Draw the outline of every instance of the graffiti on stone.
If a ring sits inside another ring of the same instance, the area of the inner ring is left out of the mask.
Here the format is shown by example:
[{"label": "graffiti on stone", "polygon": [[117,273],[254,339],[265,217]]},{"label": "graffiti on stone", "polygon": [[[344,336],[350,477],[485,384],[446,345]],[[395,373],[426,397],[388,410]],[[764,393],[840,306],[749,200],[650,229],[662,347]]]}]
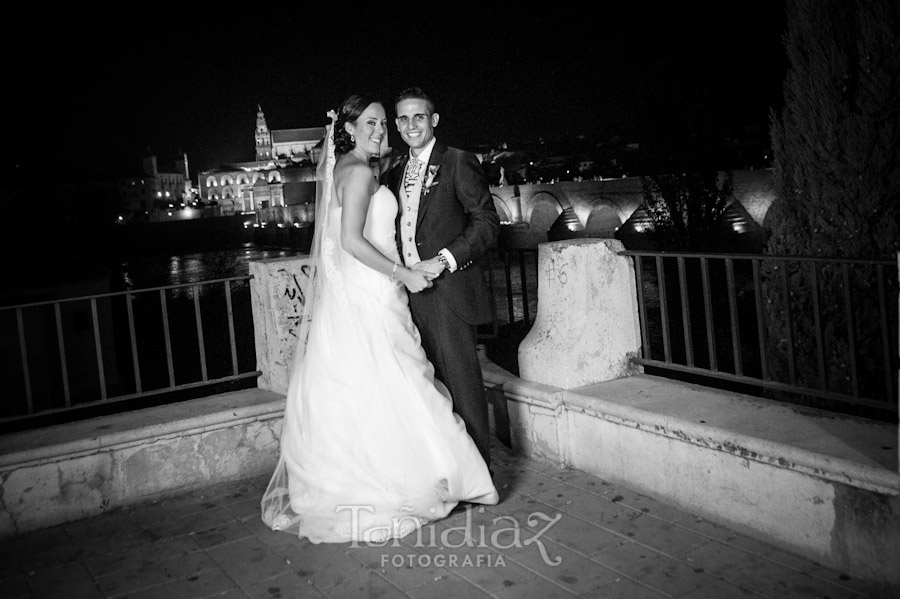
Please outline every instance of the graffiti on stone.
[{"label": "graffiti on stone", "polygon": [[301,267],[300,277],[295,273],[291,273],[282,294],[282,298],[290,305],[285,308],[284,317],[287,322],[287,333],[292,337],[297,338],[300,330],[303,318],[304,307],[306,303],[306,291],[310,281],[311,273],[310,265],[306,264]]}]

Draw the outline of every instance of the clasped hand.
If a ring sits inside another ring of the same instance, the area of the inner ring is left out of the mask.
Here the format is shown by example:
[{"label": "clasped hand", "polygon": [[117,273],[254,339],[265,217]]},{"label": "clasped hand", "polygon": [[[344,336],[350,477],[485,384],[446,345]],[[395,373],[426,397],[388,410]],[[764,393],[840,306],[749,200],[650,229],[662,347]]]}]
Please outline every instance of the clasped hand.
[{"label": "clasped hand", "polygon": [[417,293],[425,289],[433,286],[433,279],[437,278],[444,270],[444,266],[436,257],[427,260],[421,261],[413,265],[410,269],[410,273],[409,280],[404,280],[404,283],[409,291],[413,293]]},{"label": "clasped hand", "polygon": [[438,277],[445,269],[445,265],[436,257],[418,262],[412,268],[415,270],[419,270],[430,274],[432,279]]},{"label": "clasped hand", "polygon": [[407,275],[402,281],[410,293],[417,293],[433,286],[432,280],[437,276],[429,271],[419,268],[418,264],[410,268]]}]

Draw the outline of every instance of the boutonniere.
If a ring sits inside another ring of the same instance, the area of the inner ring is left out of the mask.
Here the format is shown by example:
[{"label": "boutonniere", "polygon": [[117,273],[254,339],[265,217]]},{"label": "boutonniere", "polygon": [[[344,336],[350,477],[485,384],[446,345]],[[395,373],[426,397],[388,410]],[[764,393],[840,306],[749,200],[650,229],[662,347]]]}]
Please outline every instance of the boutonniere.
[{"label": "boutonniere", "polygon": [[439,183],[437,179],[437,175],[440,167],[440,165],[430,165],[429,164],[425,181],[423,185],[423,192],[427,193],[433,187]]}]

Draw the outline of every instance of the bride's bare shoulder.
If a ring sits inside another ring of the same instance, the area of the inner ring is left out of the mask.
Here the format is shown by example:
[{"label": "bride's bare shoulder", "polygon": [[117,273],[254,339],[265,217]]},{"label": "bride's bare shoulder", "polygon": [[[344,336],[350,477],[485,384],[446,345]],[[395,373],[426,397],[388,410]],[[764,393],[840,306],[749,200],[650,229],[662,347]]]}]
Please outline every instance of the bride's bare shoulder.
[{"label": "bride's bare shoulder", "polygon": [[349,178],[352,179],[370,176],[372,172],[366,164],[359,160],[348,156],[340,158],[334,168],[334,177],[335,181],[344,180]]},{"label": "bride's bare shoulder", "polygon": [[359,160],[351,159],[340,161],[335,165],[334,174],[334,182],[340,196],[346,190],[357,190],[356,193],[364,193],[370,195],[377,189],[377,184],[374,179],[372,171],[369,165]]}]

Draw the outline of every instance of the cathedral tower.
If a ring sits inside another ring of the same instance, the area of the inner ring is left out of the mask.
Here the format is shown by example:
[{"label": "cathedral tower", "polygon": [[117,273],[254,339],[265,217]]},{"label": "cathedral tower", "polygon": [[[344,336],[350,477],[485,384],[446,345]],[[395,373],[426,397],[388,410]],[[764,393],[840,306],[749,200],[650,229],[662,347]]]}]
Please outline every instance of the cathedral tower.
[{"label": "cathedral tower", "polygon": [[262,109],[258,106],[255,137],[256,145],[256,161],[267,161],[272,159],[272,149],[271,136]]}]

